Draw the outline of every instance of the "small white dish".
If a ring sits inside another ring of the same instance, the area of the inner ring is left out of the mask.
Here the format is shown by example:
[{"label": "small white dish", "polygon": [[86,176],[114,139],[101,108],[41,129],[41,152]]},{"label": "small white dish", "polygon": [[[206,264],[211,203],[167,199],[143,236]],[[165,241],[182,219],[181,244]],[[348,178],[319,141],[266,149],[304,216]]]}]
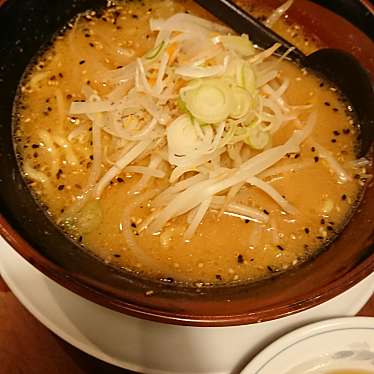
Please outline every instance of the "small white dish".
[{"label": "small white dish", "polygon": [[240,371],[257,352],[282,335],[305,324],[339,316],[351,316],[356,314],[371,296],[374,290],[374,274],[335,298],[318,306],[297,314],[272,321],[250,325],[215,328],[205,328],[169,325],[144,320],[124,315],[91,302],[67,290],[45,276],[26,261],[0,237],[0,273],[12,291],[25,307],[43,324],[61,338],[83,351],[97,358],[117,366],[139,372],[150,374],[226,374]]},{"label": "small white dish", "polygon": [[374,318],[368,317],[353,317],[328,320],[302,327],[282,337],[266,348],[250,362],[248,366],[243,370],[242,374],[326,374],[341,370],[361,370],[374,374]]}]

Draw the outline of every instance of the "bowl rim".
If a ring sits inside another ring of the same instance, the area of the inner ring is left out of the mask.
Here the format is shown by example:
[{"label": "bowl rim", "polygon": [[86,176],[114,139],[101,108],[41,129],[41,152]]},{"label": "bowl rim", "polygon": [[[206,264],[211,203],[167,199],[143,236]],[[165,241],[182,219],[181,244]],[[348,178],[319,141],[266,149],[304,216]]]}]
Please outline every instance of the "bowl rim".
[{"label": "bowl rim", "polygon": [[200,326],[233,326],[273,320],[311,308],[331,299],[349,289],[369,275],[374,271],[374,252],[357,265],[347,272],[340,278],[334,279],[317,290],[303,296],[303,298],[290,305],[277,306],[255,312],[255,316],[247,313],[213,316],[182,313],[175,313],[158,310],[149,307],[132,304],[101,289],[95,287],[50,260],[35,249],[16,231],[6,219],[4,215],[0,213],[0,235],[24,258],[41,272],[71,291],[101,305],[138,318],[179,325]]},{"label": "bowl rim", "polygon": [[37,251],[15,231],[2,214],[0,214],[0,233],[7,242],[26,260],[44,274],[69,290],[93,302],[131,316],[158,322],[179,325],[205,327],[220,327],[241,325],[274,320],[304,311],[330,300],[346,291],[374,272],[374,252],[341,278],[336,279],[323,287],[307,295],[301,300],[291,305],[286,306],[278,306],[257,312],[255,317],[247,314],[241,314],[224,316],[188,315],[170,313],[145,307],[135,306],[91,286],[48,259]]}]

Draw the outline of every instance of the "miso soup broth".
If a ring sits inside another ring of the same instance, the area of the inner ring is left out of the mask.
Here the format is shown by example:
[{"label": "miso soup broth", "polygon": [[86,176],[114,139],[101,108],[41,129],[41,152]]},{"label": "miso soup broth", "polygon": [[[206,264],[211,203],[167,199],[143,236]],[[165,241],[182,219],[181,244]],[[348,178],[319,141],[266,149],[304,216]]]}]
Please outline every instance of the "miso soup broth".
[{"label": "miso soup broth", "polygon": [[[47,214],[83,247],[93,252],[109,264],[170,283],[181,281],[199,285],[253,281],[285,271],[309,259],[336,237],[348,218],[365,182],[368,159],[356,160],[355,151],[358,132],[350,106],[329,83],[288,61],[274,56],[277,46],[265,51],[254,48],[247,36],[237,36],[191,1],[173,0],[121,1],[100,13],[90,11],[72,20],[30,67],[20,87],[15,119],[15,141],[23,173],[35,196],[46,208]],[[281,18],[273,27],[307,53],[317,48],[309,37],[306,44],[299,25],[287,25]]]}]

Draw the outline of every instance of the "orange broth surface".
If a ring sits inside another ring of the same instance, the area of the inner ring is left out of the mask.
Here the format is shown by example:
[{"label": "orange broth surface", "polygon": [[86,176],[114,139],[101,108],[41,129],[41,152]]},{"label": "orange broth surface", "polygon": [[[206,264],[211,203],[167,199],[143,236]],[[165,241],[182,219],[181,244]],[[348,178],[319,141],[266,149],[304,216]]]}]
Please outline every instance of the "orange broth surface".
[{"label": "orange broth surface", "polygon": [[[289,269],[310,258],[339,233],[359,196],[362,184],[360,177],[366,170],[353,168],[357,133],[352,116],[347,113],[347,104],[328,83],[293,64],[283,61],[280,74],[288,77],[291,83],[286,95],[287,102],[293,105],[313,104],[318,116],[318,122],[312,138],[326,148],[345,169],[351,178],[347,183],[340,183],[325,161],[320,159],[309,140],[303,143],[300,153],[288,155],[275,166],[295,165],[287,172],[263,177],[298,209],[295,216],[286,215],[273,200],[255,187],[243,187],[236,201],[261,209],[269,218],[269,223],[262,224],[210,210],[190,242],[182,239],[187,225],[185,216],[172,220],[158,235],[136,232],[137,225],[152,212],[146,199],[130,193],[132,186],[140,179],[138,175],[124,172],[113,180],[98,202],[102,212],[101,224],[91,232],[67,231],[83,246],[93,252],[109,264],[153,278],[202,284],[254,281]],[[211,17],[191,1],[171,0],[163,1],[121,2],[101,15],[90,13],[79,17],[69,25],[64,33],[56,38],[51,47],[42,54],[31,68],[22,85],[17,111],[16,144],[24,163],[48,176],[46,183],[29,180],[30,186],[53,220],[57,220],[79,197],[92,165],[91,133],[85,134],[71,142],[66,140],[69,134],[77,125],[89,121],[83,116],[68,117],[67,112],[71,102],[83,99],[81,87],[86,83],[103,95],[111,88],[97,80],[102,69],[113,69],[125,65],[152,48],[155,38],[148,26],[150,17],[165,18],[177,12],[188,11],[200,16]],[[307,53],[318,47],[303,36],[299,26],[278,21],[275,29]],[[287,125],[275,134],[273,145],[282,144],[295,128]],[[125,229],[133,229],[135,246],[142,252],[137,253],[127,245],[123,233]],[[123,214],[132,205],[131,228],[123,228]],[[150,183],[149,189],[161,189],[167,186],[165,179]],[[103,162],[102,171],[108,170],[109,164]],[[68,157],[75,157],[76,163],[67,162]]]}]

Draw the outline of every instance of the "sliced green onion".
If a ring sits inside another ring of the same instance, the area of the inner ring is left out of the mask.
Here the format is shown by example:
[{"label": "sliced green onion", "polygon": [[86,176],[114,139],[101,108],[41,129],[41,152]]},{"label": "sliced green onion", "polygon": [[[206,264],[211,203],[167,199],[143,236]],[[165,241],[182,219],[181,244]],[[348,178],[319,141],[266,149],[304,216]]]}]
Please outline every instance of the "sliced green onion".
[{"label": "sliced green onion", "polygon": [[232,92],[227,81],[223,79],[200,79],[192,81],[180,91],[180,97],[185,104],[189,112],[197,119],[201,122],[209,124],[213,124],[221,122],[227,119],[231,112],[233,103],[230,93]]},{"label": "sliced green onion", "polygon": [[237,85],[237,72],[240,67],[240,70],[244,62],[240,59],[236,59],[238,58],[234,59],[231,59],[227,67],[226,71],[224,75],[226,79],[230,79],[233,80]]},{"label": "sliced green onion", "polygon": [[62,223],[62,225],[66,230],[74,235],[77,235],[82,233],[85,234],[89,233],[95,230],[101,223],[103,218],[101,206],[99,201],[95,200],[89,202],[77,213],[73,215],[66,218]]},{"label": "sliced green onion", "polygon": [[153,49],[148,52],[144,57],[148,60],[152,60],[158,58],[161,53],[166,43],[164,42],[166,41],[162,41],[160,44]]},{"label": "sliced green onion", "polygon": [[237,71],[237,81],[238,85],[244,88],[250,92],[252,95],[256,90],[256,77],[255,73],[253,69],[249,63],[243,63],[242,66],[238,66]]},{"label": "sliced green onion", "polygon": [[102,221],[103,216],[102,215],[102,210],[99,201],[95,200],[90,202],[81,210],[77,216],[77,225],[80,232],[84,233],[88,233],[94,231],[99,226]]},{"label": "sliced green onion", "polygon": [[172,164],[177,165],[181,162],[192,153],[196,151],[201,144],[201,141],[198,136],[191,118],[188,114],[184,114],[179,117],[167,127],[167,136],[169,155],[169,162]]},{"label": "sliced green onion", "polygon": [[183,113],[188,113],[188,110],[185,103],[184,102],[179,95],[176,101],[177,106],[179,110]]},{"label": "sliced green onion", "polygon": [[248,91],[241,87],[236,86],[232,88],[233,103],[233,107],[231,112],[230,115],[232,118],[238,119],[243,117],[248,114],[252,106],[252,100],[251,96]]},{"label": "sliced green onion", "polygon": [[247,136],[245,140],[245,143],[249,145],[252,148],[256,150],[262,150],[269,144],[271,137],[268,131],[266,131],[258,124],[251,124],[247,129]]},{"label": "sliced green onion", "polygon": [[237,53],[243,57],[247,57],[252,56],[255,52],[252,42],[249,40],[248,35],[242,34],[244,35],[239,36],[233,35],[225,35],[220,37],[220,40],[225,48],[229,49],[236,52]]}]

